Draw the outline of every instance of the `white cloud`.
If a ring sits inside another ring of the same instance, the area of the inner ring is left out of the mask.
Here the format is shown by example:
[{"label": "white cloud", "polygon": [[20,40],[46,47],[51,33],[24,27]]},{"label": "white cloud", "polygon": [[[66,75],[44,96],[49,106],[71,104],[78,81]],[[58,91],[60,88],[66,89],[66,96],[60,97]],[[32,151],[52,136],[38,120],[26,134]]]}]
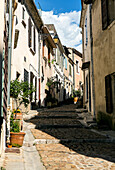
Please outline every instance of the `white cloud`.
[{"label": "white cloud", "polygon": [[66,45],[68,47],[72,47],[77,49],[78,51],[82,52],[81,44],[82,36],[80,32],[82,30],[79,27],[81,11],[75,11],[67,13],[60,13],[59,15],[55,15],[53,11],[47,11],[49,12],[43,11],[42,12],[42,18],[45,24],[54,24],[59,37],[63,45]]}]

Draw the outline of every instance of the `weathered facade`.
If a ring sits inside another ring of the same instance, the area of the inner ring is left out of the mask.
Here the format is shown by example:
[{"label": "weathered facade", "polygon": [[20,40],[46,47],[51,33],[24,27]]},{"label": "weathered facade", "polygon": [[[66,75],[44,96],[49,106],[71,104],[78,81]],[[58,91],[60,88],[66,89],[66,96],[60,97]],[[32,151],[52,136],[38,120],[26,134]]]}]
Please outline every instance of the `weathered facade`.
[{"label": "weathered facade", "polygon": [[49,90],[48,91],[50,90],[50,92],[53,98],[54,96],[55,98],[55,90],[53,89],[49,89],[50,88],[47,85],[48,79],[52,78],[54,75],[54,68],[53,64],[54,58],[55,57],[54,50],[56,47],[55,43],[47,27],[48,26],[44,26],[43,28],[42,41],[42,47],[41,60],[40,64],[42,68],[41,71],[41,106],[45,106],[46,104],[45,100],[46,98],[47,96],[48,98],[46,91]]},{"label": "weathered facade", "polygon": [[95,0],[92,5],[92,27],[93,45],[93,49],[94,67],[95,87],[95,105],[96,117],[102,121],[103,123],[107,123],[108,125],[114,129],[115,129],[115,1],[111,0],[104,0],[98,1],[100,0]]},{"label": "weathered facade", "polygon": [[83,75],[84,79],[83,96],[83,102],[85,108],[85,105],[90,113],[95,117],[95,108],[94,104],[95,100],[94,85],[94,72],[93,64],[92,45],[92,37],[91,18],[91,6],[90,4],[86,5],[87,4],[82,3],[82,9],[80,25],[82,29],[82,36],[83,42],[82,40],[83,54],[83,61],[82,70],[84,71]]},{"label": "weathered facade", "polygon": [[[88,98],[88,102],[91,101],[91,110],[90,108],[92,114],[96,117],[97,121],[107,124],[112,128],[115,129],[115,47],[114,49],[115,41],[115,34],[114,36],[115,28],[115,12],[114,14],[115,8],[115,2],[112,0],[95,0],[89,1],[84,0],[84,3],[82,0],[82,7],[81,22],[80,24],[82,28],[83,42],[83,62],[84,62],[82,67],[85,71],[84,72],[84,104],[87,105],[86,102],[87,96]],[[86,77],[90,72],[90,77],[88,76],[90,80]],[[90,84],[90,89],[89,87]],[[90,96],[89,94],[90,91]]]},{"label": "weathered facade", "polygon": [[7,128],[6,130],[7,114],[7,92],[8,74],[8,18],[9,20],[8,15],[9,11],[8,10],[8,1],[1,1],[0,4],[0,25],[1,23],[0,30],[0,81],[1,79],[0,84],[0,156],[4,153],[6,144]]},{"label": "weathered facade", "polygon": [[[13,26],[12,31],[13,29],[12,48],[12,53],[11,72],[11,80],[13,80],[18,79],[19,81],[24,80],[22,81],[27,81],[32,84],[36,88],[36,92],[33,93],[31,99],[31,104],[29,109],[35,107],[40,101],[40,94],[41,78],[41,74],[40,74],[42,69],[40,63],[41,51],[40,46],[41,40],[41,36],[40,32],[43,25],[43,22],[33,1],[27,1],[25,0],[25,2],[18,2],[17,7],[13,21]],[[15,102],[11,102],[13,103],[12,108],[15,108],[14,103]],[[24,107],[23,110],[24,112]]]},{"label": "weathered facade", "polygon": [[57,84],[55,88],[55,98],[59,101],[57,102],[62,102],[64,99],[64,83],[63,68],[64,53],[64,49],[62,44],[57,33],[54,25],[52,24],[47,24],[47,26],[51,35],[52,35],[52,37],[54,40],[56,47],[55,52],[54,50],[55,56],[53,65],[54,67],[54,75],[53,75],[55,78],[55,82],[56,80]]},{"label": "weathered facade", "polygon": [[76,90],[80,90],[82,94],[82,90],[83,76],[83,72],[81,68],[82,68],[82,54],[75,49],[73,48],[68,48],[70,53],[69,56],[71,56],[72,61],[73,59],[73,64],[72,68],[73,76],[72,75],[73,81],[73,89]]}]

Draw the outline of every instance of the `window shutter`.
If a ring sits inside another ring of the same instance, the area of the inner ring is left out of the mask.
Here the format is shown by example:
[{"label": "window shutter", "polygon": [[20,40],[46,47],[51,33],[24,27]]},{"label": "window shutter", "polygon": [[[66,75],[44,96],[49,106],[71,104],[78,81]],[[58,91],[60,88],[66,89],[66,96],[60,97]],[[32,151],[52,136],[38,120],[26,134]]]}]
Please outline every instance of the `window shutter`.
[{"label": "window shutter", "polygon": [[67,58],[65,58],[65,68],[67,71]]},{"label": "window shutter", "polygon": [[[30,72],[30,84],[33,85],[33,77],[34,77],[32,72]],[[32,101],[32,94],[30,94],[30,101]]]},{"label": "window shutter", "polygon": [[48,64],[50,67],[50,48],[48,46]]},{"label": "window shutter", "polygon": [[34,52],[36,52],[36,37],[35,26],[34,29]]},{"label": "window shutter", "polygon": [[14,46],[14,50],[17,46],[17,45],[19,34],[19,29],[18,31],[16,28],[15,33]]},{"label": "window shutter", "polygon": [[37,77],[35,77],[35,90],[36,88],[35,95],[35,102],[36,104],[37,96]]},{"label": "window shutter", "polygon": [[102,28],[103,30],[107,28],[108,24],[108,15],[107,4],[107,0],[101,0],[102,14]]},{"label": "window shutter", "polygon": [[24,70],[24,82],[28,81],[27,82],[29,81],[29,73],[25,68]]},{"label": "window shutter", "polygon": [[44,56],[44,50],[45,44],[45,40],[43,40],[43,58]]},{"label": "window shutter", "polygon": [[31,26],[31,19],[29,17],[28,22],[28,46],[31,47],[32,43],[31,42],[32,38],[31,35],[32,37]]},{"label": "window shutter", "polygon": [[106,98],[106,112],[108,113],[112,113],[113,111],[112,97],[112,89],[111,76],[109,75],[105,77],[105,84]]}]

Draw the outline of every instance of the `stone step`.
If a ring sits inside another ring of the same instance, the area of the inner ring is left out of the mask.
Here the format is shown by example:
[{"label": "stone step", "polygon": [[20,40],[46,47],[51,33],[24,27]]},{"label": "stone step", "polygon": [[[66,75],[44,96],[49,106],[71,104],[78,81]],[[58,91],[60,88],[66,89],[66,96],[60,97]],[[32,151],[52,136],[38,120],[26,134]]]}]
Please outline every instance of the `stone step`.
[{"label": "stone step", "polygon": [[51,125],[47,124],[49,125],[36,125],[36,128],[41,129],[55,128],[84,128],[83,125],[76,125],[78,124],[74,125],[63,125],[65,124],[61,125],[57,124],[59,125]]},{"label": "stone step", "polygon": [[[75,113],[77,111],[75,110],[49,110],[45,111],[45,113],[49,112],[53,113],[57,112],[55,113],[66,113],[70,112],[68,113],[72,112]],[[44,111],[43,110],[43,112],[44,112]]]},{"label": "stone step", "polygon": [[88,112],[88,110],[86,109],[75,109],[75,112],[79,113]]},{"label": "stone step", "polygon": [[38,119],[36,118],[41,119],[76,119],[78,117],[76,116],[66,116],[68,115],[64,116],[65,115],[59,116],[54,116],[56,115],[52,116],[48,115],[50,116],[36,116],[33,118]]}]

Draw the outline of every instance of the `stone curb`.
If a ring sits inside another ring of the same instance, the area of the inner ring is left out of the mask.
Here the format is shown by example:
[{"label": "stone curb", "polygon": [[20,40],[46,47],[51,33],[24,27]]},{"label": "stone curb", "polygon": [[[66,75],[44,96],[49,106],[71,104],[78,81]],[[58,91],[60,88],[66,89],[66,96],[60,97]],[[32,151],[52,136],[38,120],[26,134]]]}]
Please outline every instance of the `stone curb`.
[{"label": "stone curb", "polygon": [[35,139],[34,141],[30,143],[26,142],[22,145],[29,147],[30,147],[37,144],[52,144],[67,143],[115,143],[115,139]]}]

